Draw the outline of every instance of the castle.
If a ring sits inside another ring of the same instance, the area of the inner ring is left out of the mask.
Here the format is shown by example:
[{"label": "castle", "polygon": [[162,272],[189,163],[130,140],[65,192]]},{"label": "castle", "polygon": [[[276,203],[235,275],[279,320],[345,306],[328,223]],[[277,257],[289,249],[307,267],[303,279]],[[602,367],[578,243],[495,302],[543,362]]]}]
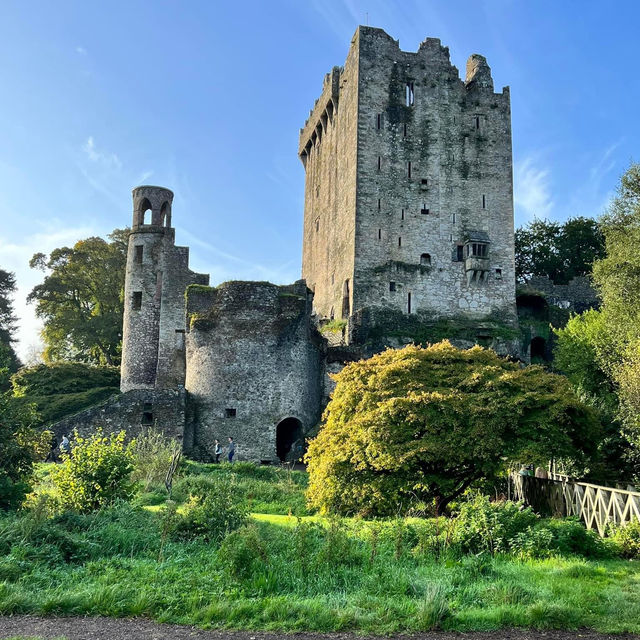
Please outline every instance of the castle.
[{"label": "castle", "polygon": [[161,187],[143,186],[133,189],[133,220],[127,254],[121,388],[122,394],[65,422],[64,429],[124,428],[133,433],[144,425],[153,425],[182,440],[186,454],[204,460],[211,456],[215,439],[236,438],[239,458],[270,464],[300,458],[306,438],[316,426],[333,387],[329,374],[340,370],[346,362],[413,341],[449,339],[463,347],[478,342],[519,358],[515,286],[510,100],[508,87],[495,94],[489,66],[482,55],[470,56],[464,82],[438,39],[427,38],[415,53],[405,51],[381,29],[360,26],[355,33],[344,67],[335,67],[325,78],[322,91],[300,133],[299,156],[305,168],[305,189],[302,279],[285,287],[263,282],[229,282],[209,288],[208,276],[190,271],[187,248],[175,246],[171,217],[173,192]]}]

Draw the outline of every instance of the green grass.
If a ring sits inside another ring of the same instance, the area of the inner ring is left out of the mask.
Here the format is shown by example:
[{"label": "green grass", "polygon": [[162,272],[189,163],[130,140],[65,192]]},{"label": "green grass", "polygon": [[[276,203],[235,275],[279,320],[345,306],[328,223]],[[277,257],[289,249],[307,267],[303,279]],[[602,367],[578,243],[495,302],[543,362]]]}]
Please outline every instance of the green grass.
[{"label": "green grass", "polygon": [[[234,483],[247,504],[264,504],[267,513],[254,512],[246,526],[232,533],[218,546],[198,540],[177,542],[162,537],[160,505],[134,506],[124,504],[87,516],[68,514],[49,519],[36,515],[0,516],[0,614],[144,616],[162,621],[216,628],[285,631],[355,631],[367,633],[419,632],[437,628],[464,631],[519,627],[546,629],[593,628],[603,632],[640,632],[640,562],[626,560],[591,560],[580,557],[554,557],[538,560],[447,552],[435,554],[420,544],[420,532],[434,523],[417,519],[371,522],[354,519],[325,519],[300,508],[307,476],[280,469],[242,465],[202,465],[188,463],[186,471],[206,484],[208,478],[225,478]],[[39,470],[41,479],[46,480],[46,469]]]}]

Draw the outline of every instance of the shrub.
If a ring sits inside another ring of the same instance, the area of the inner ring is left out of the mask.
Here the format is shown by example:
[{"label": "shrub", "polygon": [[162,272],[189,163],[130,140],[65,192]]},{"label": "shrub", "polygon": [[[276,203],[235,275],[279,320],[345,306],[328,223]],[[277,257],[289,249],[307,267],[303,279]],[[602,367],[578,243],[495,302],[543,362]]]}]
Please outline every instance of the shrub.
[{"label": "shrub", "polygon": [[601,538],[596,531],[586,529],[583,523],[577,517],[557,518],[546,519],[539,524],[538,528],[547,528],[553,535],[552,546],[554,551],[562,555],[580,555],[586,557],[605,558],[614,554],[615,550],[608,540]]},{"label": "shrub", "polygon": [[509,545],[512,552],[523,558],[541,558],[548,557],[552,552],[554,534],[548,528],[534,528],[530,526],[526,530],[518,533],[509,541]]},{"label": "shrub", "polygon": [[492,554],[508,552],[511,548],[512,543],[518,534],[522,534],[531,528],[537,522],[538,517],[531,509],[510,501],[491,502],[487,496],[477,495],[474,499],[462,504],[455,522],[453,537],[454,542],[460,545],[463,552],[477,553],[488,552]]},{"label": "shrub", "polygon": [[198,489],[196,484],[192,485],[192,492],[184,509],[183,516],[177,522],[174,532],[178,537],[187,539],[200,537],[208,541],[219,542],[229,533],[239,528],[246,522],[247,510],[241,498],[231,483],[219,481],[209,482],[206,490]]},{"label": "shrub", "polygon": [[33,472],[33,463],[48,449],[51,438],[50,432],[38,433],[31,427],[37,418],[34,408],[30,405],[19,405],[3,393],[0,397],[0,510],[9,510],[17,508],[23,503],[25,496],[30,489],[30,483]]},{"label": "shrub", "polygon": [[173,457],[176,452],[181,450],[181,444],[176,440],[170,439],[157,430],[151,429],[145,431],[131,443],[130,448],[133,458],[133,469],[130,480],[140,485],[142,491],[147,492],[153,487],[162,486],[164,482]]},{"label": "shrub", "polygon": [[634,559],[640,559],[640,522],[634,521],[622,526],[613,527],[611,531],[611,536],[613,540],[619,547],[620,551],[624,557]]},{"label": "shrub", "polygon": [[521,367],[480,346],[460,351],[446,341],[425,348],[410,345],[402,349],[390,349],[369,359],[351,363],[334,377],[337,383],[317,437],[310,442],[306,458],[309,474],[308,502],[323,512],[386,516],[406,513],[413,503],[430,504],[437,515],[446,511],[450,503],[481,477],[491,481],[501,473],[507,460],[547,461],[551,456],[580,460],[596,449],[600,427],[593,410],[579,402],[566,378],[545,372],[540,366]]},{"label": "shrub", "polygon": [[70,454],[64,457],[64,462],[52,473],[52,480],[58,490],[62,507],[82,512],[88,512],[99,509],[118,500],[129,500],[135,491],[129,475],[133,469],[131,449],[125,446],[125,431],[103,437],[102,430],[86,438],[80,437],[76,432]]}]

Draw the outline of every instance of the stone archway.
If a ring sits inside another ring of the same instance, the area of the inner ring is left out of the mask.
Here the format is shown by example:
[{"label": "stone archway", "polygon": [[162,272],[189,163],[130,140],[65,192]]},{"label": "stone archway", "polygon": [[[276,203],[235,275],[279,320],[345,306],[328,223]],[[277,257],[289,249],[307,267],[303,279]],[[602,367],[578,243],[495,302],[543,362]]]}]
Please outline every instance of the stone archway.
[{"label": "stone archway", "polygon": [[303,431],[301,421],[294,417],[289,417],[282,420],[276,427],[276,453],[281,462],[295,460],[302,451]]}]

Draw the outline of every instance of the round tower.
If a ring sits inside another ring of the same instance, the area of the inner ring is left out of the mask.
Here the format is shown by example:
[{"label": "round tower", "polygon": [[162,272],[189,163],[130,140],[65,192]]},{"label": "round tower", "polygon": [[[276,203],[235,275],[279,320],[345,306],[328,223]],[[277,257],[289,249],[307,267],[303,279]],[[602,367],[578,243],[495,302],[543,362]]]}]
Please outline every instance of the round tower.
[{"label": "round tower", "polygon": [[122,392],[134,389],[153,389],[156,384],[158,357],[163,274],[167,242],[173,246],[173,236],[171,226],[171,211],[173,192],[166,188],[154,186],[140,186],[133,189],[133,214],[132,229],[129,236],[125,279],[121,381]]}]

